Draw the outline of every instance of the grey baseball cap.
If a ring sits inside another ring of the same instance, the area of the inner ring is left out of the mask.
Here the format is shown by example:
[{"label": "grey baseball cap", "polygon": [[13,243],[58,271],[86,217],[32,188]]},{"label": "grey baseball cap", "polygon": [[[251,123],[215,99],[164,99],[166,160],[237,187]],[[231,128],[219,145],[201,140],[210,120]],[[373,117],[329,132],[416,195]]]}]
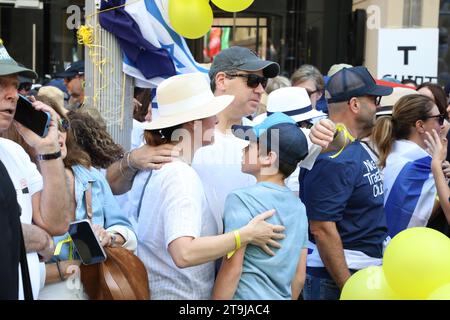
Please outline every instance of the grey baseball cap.
[{"label": "grey baseball cap", "polygon": [[278,63],[271,61],[261,60],[254,52],[247,48],[235,46],[222,51],[215,57],[210,69],[209,74],[210,79],[213,79],[218,72],[233,70],[247,71],[249,72],[262,70],[265,77],[270,78],[274,78],[280,74],[280,67]]},{"label": "grey baseball cap", "polygon": [[33,71],[24,67],[20,66],[8,53],[6,49],[3,44],[3,42],[0,38],[0,76],[6,76],[16,74],[20,76],[32,79],[37,79],[38,75]]}]

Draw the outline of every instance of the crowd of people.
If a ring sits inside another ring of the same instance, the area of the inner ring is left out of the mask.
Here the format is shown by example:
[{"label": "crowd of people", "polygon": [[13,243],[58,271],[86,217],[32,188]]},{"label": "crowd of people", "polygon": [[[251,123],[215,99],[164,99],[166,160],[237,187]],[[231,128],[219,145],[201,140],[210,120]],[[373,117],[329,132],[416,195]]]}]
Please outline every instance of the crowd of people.
[{"label": "crowd of people", "polygon": [[[157,114],[153,114],[151,90],[135,88],[131,150],[125,150],[110,136],[100,115],[84,105],[84,61],[75,62],[50,82],[33,92],[31,84],[38,74],[15,62],[2,44],[0,50],[0,207],[0,299],[64,299],[85,300],[90,298],[83,285],[73,286],[69,282],[75,268],[81,269],[82,260],[68,233],[70,222],[88,219],[101,246],[108,248],[123,248],[136,254],[146,268],[151,299],[160,300],[289,300],[337,300],[347,280],[358,270],[382,264],[383,253],[391,238],[407,228],[431,226],[449,235],[450,207],[448,136],[449,122],[448,94],[437,84],[398,83],[375,80],[365,67],[336,63],[324,77],[315,66],[304,65],[288,79],[280,76],[280,66],[275,62],[262,60],[246,47],[230,47],[216,56],[209,70],[210,84],[202,74],[177,75],[162,82],[156,90]],[[48,134],[43,138],[13,119],[19,94],[28,97],[36,110],[48,112],[51,118]]]}]

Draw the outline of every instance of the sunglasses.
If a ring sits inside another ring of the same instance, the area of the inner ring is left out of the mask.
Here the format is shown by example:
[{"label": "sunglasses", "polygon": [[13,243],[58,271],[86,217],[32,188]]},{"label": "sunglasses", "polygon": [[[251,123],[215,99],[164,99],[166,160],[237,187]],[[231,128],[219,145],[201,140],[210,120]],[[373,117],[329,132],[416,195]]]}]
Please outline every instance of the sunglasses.
[{"label": "sunglasses", "polygon": [[264,89],[267,87],[268,82],[268,78],[259,76],[260,75],[252,74],[225,74],[230,78],[239,77],[246,78],[247,80],[247,86],[250,88],[254,89],[258,87],[261,84]]},{"label": "sunglasses", "polygon": [[69,130],[70,126],[70,124],[68,120],[63,118],[60,118],[58,122],[58,130],[61,132],[67,132]]},{"label": "sunglasses", "polygon": [[444,124],[446,117],[447,116],[440,114],[442,115],[429,116],[422,120],[432,119],[433,118],[437,118],[438,120],[439,125],[443,126],[442,125]]}]

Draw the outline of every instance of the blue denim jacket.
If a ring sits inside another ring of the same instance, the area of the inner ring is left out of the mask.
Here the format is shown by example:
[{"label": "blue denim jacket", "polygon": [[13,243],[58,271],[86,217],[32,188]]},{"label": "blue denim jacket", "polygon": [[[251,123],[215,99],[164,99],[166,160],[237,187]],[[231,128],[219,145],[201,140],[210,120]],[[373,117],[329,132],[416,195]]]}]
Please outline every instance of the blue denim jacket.
[{"label": "blue denim jacket", "polygon": [[[112,226],[117,225],[124,226],[134,231],[132,226],[128,218],[121,210],[113,195],[110,187],[106,179],[102,173],[93,167],[89,169],[83,166],[77,165],[72,167],[75,180],[75,194],[76,208],[75,221],[87,219],[86,207],[85,203],[84,194],[89,186],[90,181],[92,185],[92,206],[93,214],[92,223],[102,226],[106,229]],[[58,260],[69,260],[69,243],[63,245],[60,255],[58,256]],[[59,242],[68,238],[68,233],[64,234],[66,235],[54,237],[55,246]],[[52,259],[56,261],[57,256]]]}]

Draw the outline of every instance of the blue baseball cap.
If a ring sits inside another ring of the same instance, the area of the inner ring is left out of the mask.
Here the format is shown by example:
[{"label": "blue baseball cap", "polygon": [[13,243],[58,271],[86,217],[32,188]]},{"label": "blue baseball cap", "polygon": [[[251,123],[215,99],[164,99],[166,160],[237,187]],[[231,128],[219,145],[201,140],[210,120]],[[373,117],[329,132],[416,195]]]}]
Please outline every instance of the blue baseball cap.
[{"label": "blue baseball cap", "polygon": [[56,74],[54,78],[71,78],[76,76],[77,75],[84,75],[84,70],[85,64],[84,60],[82,60],[74,62],[67,67],[64,72]]},{"label": "blue baseball cap", "polygon": [[234,125],[232,127],[232,131],[235,136],[241,139],[264,144],[270,150],[274,151],[278,150],[278,154],[280,161],[295,165],[304,159],[308,154],[308,145],[306,137],[302,131],[297,125],[295,121],[290,117],[283,113],[277,112],[268,117],[260,124],[253,127],[248,126]]},{"label": "blue baseball cap", "polygon": [[387,96],[393,93],[393,89],[390,87],[377,85],[376,81],[365,67],[354,67],[352,68],[345,68],[338,72],[330,78],[326,86],[326,92],[328,100],[328,103],[335,103],[349,101],[352,97],[375,96]]}]

